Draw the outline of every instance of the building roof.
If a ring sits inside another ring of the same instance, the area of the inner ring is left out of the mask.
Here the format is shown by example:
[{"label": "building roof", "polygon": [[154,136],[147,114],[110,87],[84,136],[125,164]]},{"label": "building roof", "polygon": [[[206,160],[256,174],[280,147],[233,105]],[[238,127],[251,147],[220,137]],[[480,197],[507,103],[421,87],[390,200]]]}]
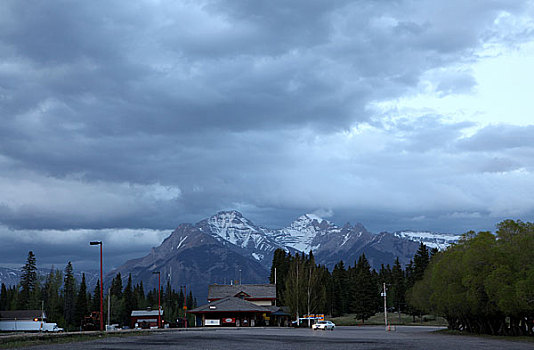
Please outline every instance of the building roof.
[{"label": "building roof", "polygon": [[209,285],[208,300],[221,299],[227,297],[234,297],[241,294],[247,299],[276,299],[276,286],[273,284],[253,284],[225,285],[213,284]]},{"label": "building roof", "polygon": [[226,297],[201,306],[189,311],[191,313],[200,313],[223,312],[265,312],[269,313],[271,312],[268,308],[261,306],[255,304],[245,300],[239,298],[233,297]]},{"label": "building roof", "polygon": [[[131,315],[133,317],[137,317],[148,316],[157,317],[158,315],[158,310],[132,310]],[[162,310],[161,308],[161,316],[163,316],[164,312],[163,308]]]},{"label": "building roof", "polygon": [[10,311],[0,311],[0,319],[3,320],[32,320],[35,318],[40,318],[42,313],[43,313],[45,320],[46,318],[46,314],[44,311],[38,310],[14,310]]}]

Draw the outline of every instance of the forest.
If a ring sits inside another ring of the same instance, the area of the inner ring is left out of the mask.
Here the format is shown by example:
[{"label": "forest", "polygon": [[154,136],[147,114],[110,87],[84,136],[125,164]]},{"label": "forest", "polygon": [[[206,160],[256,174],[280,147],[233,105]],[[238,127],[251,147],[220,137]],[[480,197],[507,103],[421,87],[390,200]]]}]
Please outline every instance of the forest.
[{"label": "forest", "polygon": [[275,251],[270,276],[270,282],[274,284],[276,272],[277,297],[281,305],[287,305],[295,317],[306,314],[324,313],[335,317],[347,314],[353,314],[363,325],[367,319],[383,309],[383,300],[381,293],[386,282],[388,298],[388,310],[393,311],[407,313],[415,317],[421,315],[422,311],[406,303],[405,295],[407,290],[414,286],[415,282],[422,279],[426,267],[437,250],[429,251],[425,245],[421,243],[417,253],[407,266],[403,269],[397,257],[392,267],[388,265],[382,265],[378,272],[372,269],[364,253],[352,266],[346,267],[343,261],[336,264],[331,273],[325,266],[316,264],[313,253],[292,255],[280,249]]},{"label": "forest", "polygon": [[[54,268],[45,276],[40,276],[37,271],[35,254],[29,251],[26,263],[23,267],[19,285],[7,287],[2,283],[0,291],[0,311],[5,310],[40,310],[42,305],[49,321],[55,322],[66,330],[80,330],[83,318],[92,312],[100,310],[100,284],[98,280],[93,291],[88,291],[84,273],[79,284],[75,281],[72,263],[68,263],[63,271]],[[154,288],[146,293],[142,281],[134,285],[130,274],[126,280],[120,273],[114,277],[108,290],[104,292],[104,320],[107,320],[107,304],[109,296],[110,308],[110,323],[129,327],[131,311],[150,307],[154,310],[158,310],[158,290]],[[196,300],[190,291],[185,299],[182,287],[177,293],[168,282],[161,286],[161,303],[164,314],[164,320],[170,324],[175,323],[178,317],[184,317],[184,300],[188,309],[196,307]],[[125,286],[122,281],[126,281]]]},{"label": "forest", "polygon": [[497,225],[496,233],[470,231],[463,235],[461,240],[442,251],[434,250],[430,251],[422,243],[410,263],[404,269],[397,259],[392,267],[382,265],[378,272],[371,268],[365,256],[361,255],[354,265],[346,267],[343,261],[336,264],[331,273],[325,266],[317,265],[312,253],[291,255],[282,250],[277,250],[274,255],[270,278],[272,284],[277,278],[277,295],[283,305],[287,305],[294,316],[313,313],[325,313],[334,316],[353,314],[361,323],[383,309],[382,289],[384,282],[387,287],[387,306],[390,311],[401,312],[420,317],[425,313],[442,316],[447,320],[449,329],[481,334],[504,335],[534,335],[534,223],[506,220]]}]

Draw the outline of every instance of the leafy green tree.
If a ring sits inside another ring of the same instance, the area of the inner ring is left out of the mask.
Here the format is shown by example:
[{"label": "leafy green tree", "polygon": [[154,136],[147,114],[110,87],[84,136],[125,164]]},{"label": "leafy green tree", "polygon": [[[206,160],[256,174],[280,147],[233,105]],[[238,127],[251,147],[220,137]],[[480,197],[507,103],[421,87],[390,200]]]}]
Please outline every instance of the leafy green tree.
[{"label": "leafy green tree", "polygon": [[438,313],[447,319],[450,328],[476,333],[520,335],[534,335],[534,268],[532,262],[534,258],[534,224],[520,221],[506,220],[498,225],[496,236],[488,232],[467,232],[458,243],[435,255],[430,262],[422,280],[417,281],[407,295],[409,302],[421,309]]}]

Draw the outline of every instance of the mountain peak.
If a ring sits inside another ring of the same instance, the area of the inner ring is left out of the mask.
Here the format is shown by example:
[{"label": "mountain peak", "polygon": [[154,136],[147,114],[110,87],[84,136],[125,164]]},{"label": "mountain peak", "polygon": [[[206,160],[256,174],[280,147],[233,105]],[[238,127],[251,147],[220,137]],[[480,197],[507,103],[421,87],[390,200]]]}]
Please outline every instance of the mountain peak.
[{"label": "mountain peak", "polygon": [[236,210],[227,210],[225,211],[220,211],[211,217],[232,217],[243,218],[243,214]]}]

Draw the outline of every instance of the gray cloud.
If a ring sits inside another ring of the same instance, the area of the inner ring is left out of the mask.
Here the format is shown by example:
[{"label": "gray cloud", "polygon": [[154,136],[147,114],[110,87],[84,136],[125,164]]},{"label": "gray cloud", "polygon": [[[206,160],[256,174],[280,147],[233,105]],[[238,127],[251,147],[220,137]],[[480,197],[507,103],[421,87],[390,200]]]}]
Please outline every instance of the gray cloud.
[{"label": "gray cloud", "polygon": [[374,230],[399,229],[398,225],[439,230],[462,230],[464,225],[491,226],[502,216],[534,214],[533,202],[513,193],[532,185],[532,127],[506,126],[487,127],[465,136],[474,123],[455,123],[436,112],[380,114],[371,105],[419,93],[422,80],[430,80],[437,96],[472,93],[477,85],[471,70],[461,66],[479,59],[480,51],[491,45],[513,46],[532,39],[532,30],[523,25],[532,5],[522,1],[450,1],[446,3],[399,1],[306,1],[227,1],[110,3],[101,1],[78,3],[5,1],[0,7],[0,221],[7,231],[30,235],[29,230],[80,230],[118,228],[167,230],[182,222],[194,222],[221,209],[239,209],[256,222],[268,226],[285,225],[302,212],[324,212],[335,222],[360,221]]}]

